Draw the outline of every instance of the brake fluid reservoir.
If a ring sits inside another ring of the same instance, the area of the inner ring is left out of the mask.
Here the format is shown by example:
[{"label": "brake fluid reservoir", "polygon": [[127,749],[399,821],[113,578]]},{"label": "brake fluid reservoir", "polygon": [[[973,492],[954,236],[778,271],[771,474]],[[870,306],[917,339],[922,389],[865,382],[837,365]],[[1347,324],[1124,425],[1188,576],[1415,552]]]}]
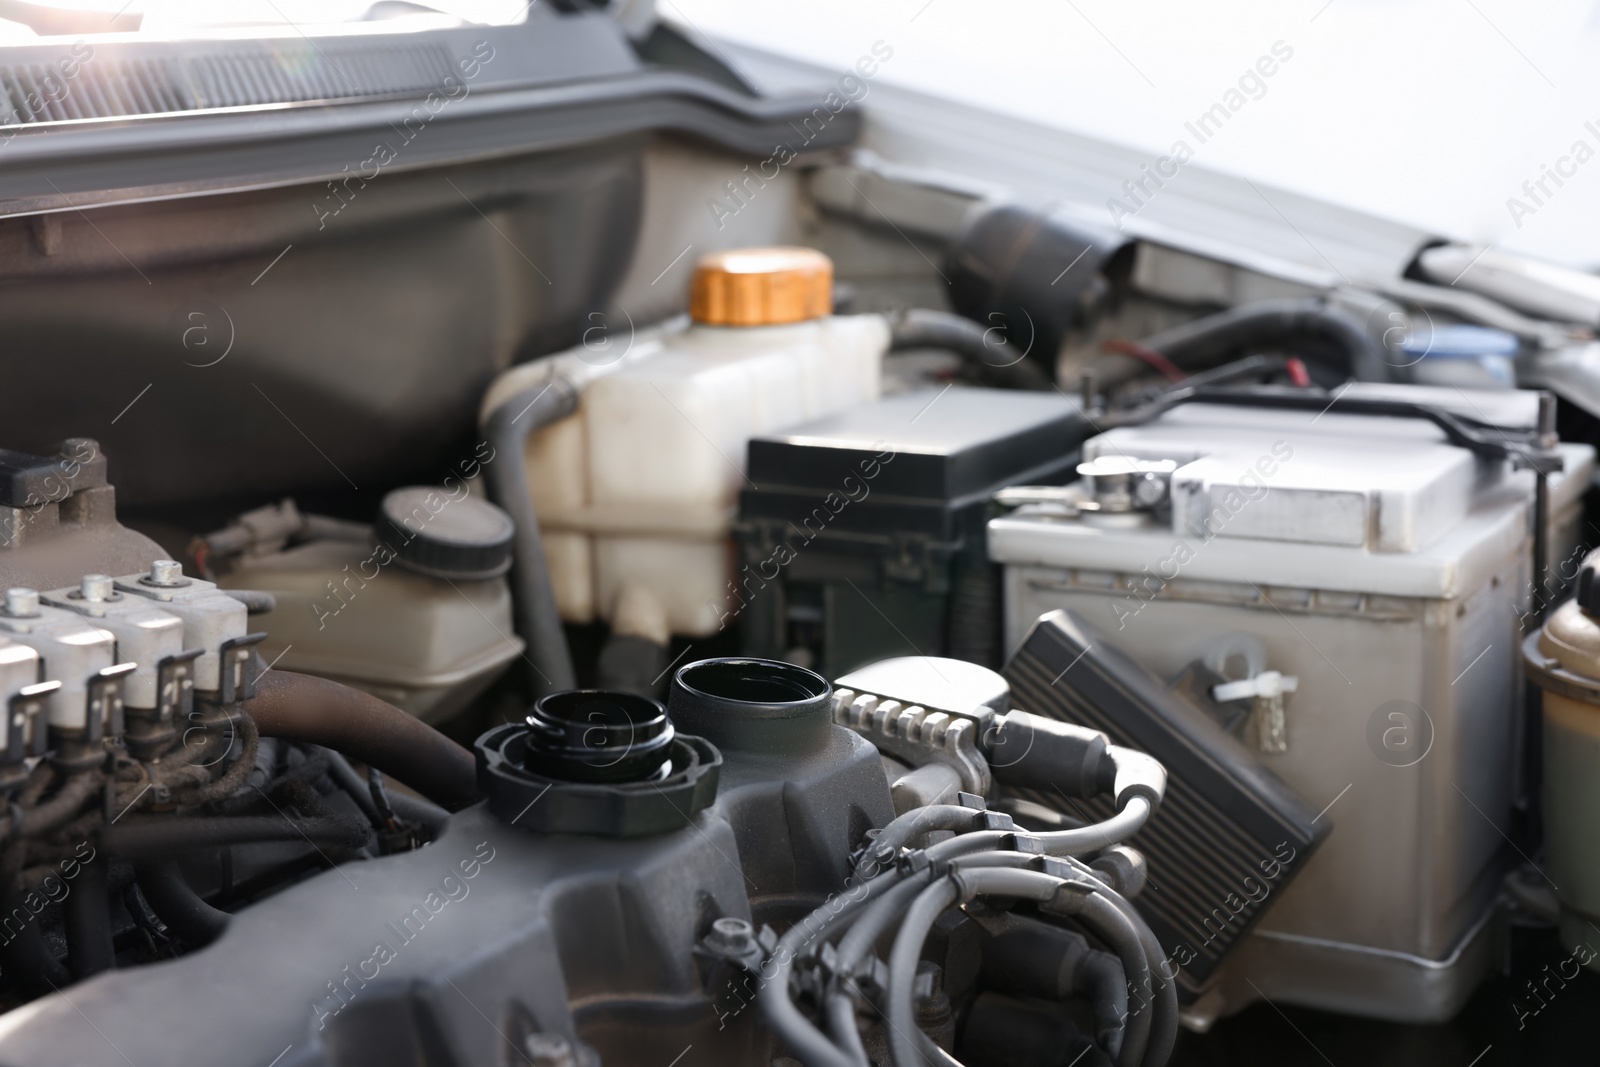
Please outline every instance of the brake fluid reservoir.
[{"label": "brake fluid reservoir", "polygon": [[832,263],[823,253],[803,248],[760,248],[717,253],[699,261],[692,284],[690,325],[637,334],[625,355],[574,351],[589,366],[610,358],[617,363],[586,386],[577,415],[531,435],[527,452],[530,487],[537,508],[558,606],[567,622],[610,619],[625,588],[634,602],[646,594],[658,601],[672,633],[706,636],[720,628],[730,577],[728,533],[740,489],[751,487],[744,469],[749,438],[872,401],[879,396],[881,361],[889,343],[889,328],[882,315],[831,315]]}]

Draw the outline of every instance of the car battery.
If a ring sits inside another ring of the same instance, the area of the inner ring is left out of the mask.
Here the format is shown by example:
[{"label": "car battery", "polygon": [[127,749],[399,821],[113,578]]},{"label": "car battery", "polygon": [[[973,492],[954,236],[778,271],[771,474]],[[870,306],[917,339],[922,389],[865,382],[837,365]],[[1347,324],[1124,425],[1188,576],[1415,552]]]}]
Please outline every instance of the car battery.
[{"label": "car battery", "polygon": [[[1207,706],[1332,829],[1292,884],[1281,887],[1186,1010],[1194,1026],[1262,999],[1400,1021],[1441,1021],[1458,1011],[1490,965],[1492,905],[1512,851],[1511,819],[1523,787],[1519,633],[1538,622],[1530,608],[1534,530],[1545,530],[1550,569],[1573,556],[1595,455],[1588,446],[1556,444],[1563,471],[1547,475],[1545,523],[1535,524],[1536,476],[1519,458],[1531,458],[1540,397],[1529,392],[1350,384],[1315,406],[1275,407],[1271,396],[1205,397],[1086,440],[1082,482],[1049,491],[1008,490],[1022,505],[988,524],[989,556],[1003,567],[1007,649],[1014,650],[1044,615],[1064,608],[1087,620],[1113,647]],[[1073,686],[1070,664],[1040,685]]]},{"label": "car battery", "polygon": [[983,541],[990,497],[1007,484],[1057,484],[1072,476],[1081,442],[1093,430],[1075,401],[1060,394],[946,386],[913,390],[749,442],[748,483],[741,496],[735,532],[739,560],[718,612],[725,626],[738,621],[743,649],[750,654],[802,659],[831,677],[891,655],[945,655],[998,667],[1001,629],[997,570],[987,560]]}]

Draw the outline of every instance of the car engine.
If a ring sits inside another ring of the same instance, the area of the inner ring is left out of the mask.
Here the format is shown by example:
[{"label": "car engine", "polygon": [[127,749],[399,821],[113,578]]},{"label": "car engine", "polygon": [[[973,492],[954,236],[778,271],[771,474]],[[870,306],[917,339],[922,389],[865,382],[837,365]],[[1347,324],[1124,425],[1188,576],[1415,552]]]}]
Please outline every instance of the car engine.
[{"label": "car engine", "polygon": [[1376,1047],[1446,1031],[1470,1054],[1490,1002],[1503,1063],[1539,1012],[1594,1003],[1600,873],[1587,848],[1600,815],[1600,555],[1595,554],[1600,322],[1590,276],[1327,209],[1385,268],[1337,278],[1243,226],[1235,240],[1089,216],[1076,202],[964,173],[923,123],[938,105],[882,82],[897,48],[879,39],[844,73],[717,42],[648,3],[572,1],[479,23],[424,4],[379,4],[353,22],[140,33],[142,13],[1,12],[37,37],[0,46],[10,116],[0,146],[0,304],[9,326],[0,459],[0,1064],[288,1067],[915,1067],[1130,1067],[1256,1061],[1263,1026],[1368,1034]]}]

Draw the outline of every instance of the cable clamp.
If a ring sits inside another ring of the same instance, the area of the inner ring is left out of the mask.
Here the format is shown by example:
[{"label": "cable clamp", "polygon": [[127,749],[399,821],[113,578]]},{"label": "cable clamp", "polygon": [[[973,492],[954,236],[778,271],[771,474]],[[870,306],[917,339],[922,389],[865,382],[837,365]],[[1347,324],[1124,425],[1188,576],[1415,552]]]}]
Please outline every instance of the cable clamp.
[{"label": "cable clamp", "polygon": [[930,865],[930,861],[924,849],[906,851],[899,859],[896,866],[901,873],[907,875],[913,875],[928,869]]},{"label": "cable clamp", "polygon": [[1013,833],[1011,839],[1011,849],[1016,852],[1035,857],[1045,857],[1045,846],[1044,841],[1035,835],[1023,833]]}]

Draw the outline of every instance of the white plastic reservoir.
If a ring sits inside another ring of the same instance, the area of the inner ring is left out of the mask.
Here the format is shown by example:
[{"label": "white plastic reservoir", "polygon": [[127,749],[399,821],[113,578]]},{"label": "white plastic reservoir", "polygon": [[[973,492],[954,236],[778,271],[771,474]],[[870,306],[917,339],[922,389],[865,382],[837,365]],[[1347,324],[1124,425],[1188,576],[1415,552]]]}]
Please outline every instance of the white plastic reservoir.
[{"label": "white plastic reservoir", "polygon": [[728,532],[745,476],[746,446],[752,438],[877,399],[890,328],[880,315],[830,315],[832,266],[825,255],[804,249],[752,249],[709,256],[697,266],[690,319],[599,341],[507,372],[489,393],[492,402],[554,373],[584,384],[577,414],[531,435],[527,448],[528,471],[559,611],[566,622],[612,621],[621,602],[630,616],[656,619],[671,633],[701,637],[717,632],[732,572]]}]

